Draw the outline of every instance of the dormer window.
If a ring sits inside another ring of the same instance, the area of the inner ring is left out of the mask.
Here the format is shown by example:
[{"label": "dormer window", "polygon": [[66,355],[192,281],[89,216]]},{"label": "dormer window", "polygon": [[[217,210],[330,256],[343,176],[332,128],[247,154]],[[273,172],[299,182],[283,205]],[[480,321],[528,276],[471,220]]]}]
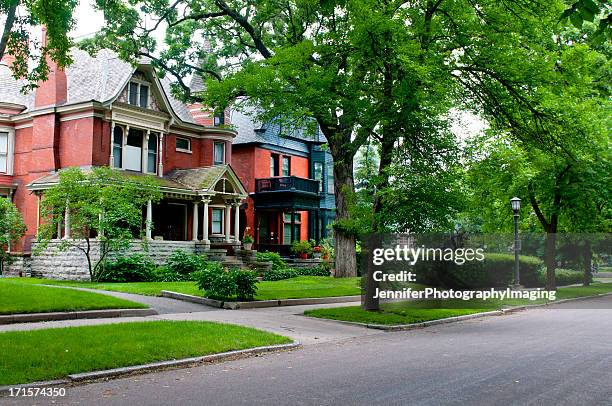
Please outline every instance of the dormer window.
[{"label": "dormer window", "polygon": [[141,107],[142,108],[149,108],[149,86],[148,84],[132,81],[129,85],[129,91],[128,98],[129,104]]}]

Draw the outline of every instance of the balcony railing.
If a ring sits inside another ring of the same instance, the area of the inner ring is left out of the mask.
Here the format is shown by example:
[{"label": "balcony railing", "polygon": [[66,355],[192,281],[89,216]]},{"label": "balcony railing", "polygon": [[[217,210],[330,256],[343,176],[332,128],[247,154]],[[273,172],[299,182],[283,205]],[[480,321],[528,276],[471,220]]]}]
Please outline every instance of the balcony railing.
[{"label": "balcony railing", "polygon": [[256,179],[256,193],[283,191],[296,191],[307,192],[317,194],[319,191],[319,181],[291,176],[279,177]]}]

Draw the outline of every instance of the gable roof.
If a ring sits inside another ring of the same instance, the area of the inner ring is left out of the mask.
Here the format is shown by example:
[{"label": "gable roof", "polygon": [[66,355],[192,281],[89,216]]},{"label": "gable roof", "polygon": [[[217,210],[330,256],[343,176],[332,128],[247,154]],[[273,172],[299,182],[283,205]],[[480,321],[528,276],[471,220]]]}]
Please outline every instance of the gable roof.
[{"label": "gable roof", "polygon": [[[112,102],[121,92],[127,84],[137,68],[119,58],[117,54],[107,49],[100,50],[95,56],[91,56],[87,52],[74,48],[71,53],[74,63],[66,67],[67,87],[67,100],[66,105],[95,101],[102,103]],[[3,62],[0,66],[0,102],[14,103],[26,107],[25,113],[34,109],[34,99],[35,91],[31,91],[25,95],[21,94],[21,90],[26,82],[14,79],[10,70]],[[170,79],[165,77],[159,80],[160,88],[168,102],[173,113],[184,123],[196,124],[186,105],[171,95]],[[149,60],[140,60],[141,65],[150,65]]]},{"label": "gable roof", "polygon": [[220,179],[224,178],[230,181],[236,192],[246,198],[248,194],[242,183],[229,164],[225,164],[189,169],[177,169],[164,176],[168,180],[184,185],[186,187],[196,191],[215,193],[215,188]]}]

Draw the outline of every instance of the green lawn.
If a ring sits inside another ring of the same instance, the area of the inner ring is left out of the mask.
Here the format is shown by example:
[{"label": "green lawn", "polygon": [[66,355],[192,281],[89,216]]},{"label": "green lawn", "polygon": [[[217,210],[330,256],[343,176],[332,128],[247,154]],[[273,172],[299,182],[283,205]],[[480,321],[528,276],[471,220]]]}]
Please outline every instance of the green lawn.
[{"label": "green lawn", "polygon": [[[313,317],[372,324],[392,325],[409,324],[439,319],[500,309],[505,306],[512,306],[542,303],[542,301],[514,300],[499,301],[491,300],[485,302],[473,300],[466,302],[458,300],[448,300],[444,301],[439,300],[413,301],[390,302],[381,305],[381,310],[377,312],[370,312],[362,310],[359,306],[342,307],[325,309],[306,310],[305,315]],[[612,284],[597,283],[587,287],[571,287],[559,288],[557,292],[557,300],[589,296],[612,292]]]},{"label": "green lawn", "polygon": [[[324,297],[357,295],[361,293],[359,288],[360,278],[342,278],[307,276],[302,276],[290,279],[278,281],[262,281],[257,284],[258,290],[255,300],[285,299],[314,297]],[[102,283],[63,281],[29,278],[23,278],[24,283],[36,284],[40,283],[67,286],[73,286],[130,293],[153,296],[159,296],[162,289],[192,295],[203,296],[203,292],[198,290],[194,282],[145,282],[123,283]]]},{"label": "green lawn", "polygon": [[247,327],[208,322],[156,321],[151,322],[127,323],[93,326],[50,329],[30,331],[0,333],[0,385],[8,385],[63,378],[70,374],[142,364],[158,361],[184,358],[268,345],[288,343],[292,340],[285,337]]},{"label": "green lawn", "polygon": [[145,305],[101,294],[75,290],[32,285],[24,282],[29,278],[17,279],[0,278],[0,314],[37,313],[41,312],[74,311],[126,308],[148,308]]}]

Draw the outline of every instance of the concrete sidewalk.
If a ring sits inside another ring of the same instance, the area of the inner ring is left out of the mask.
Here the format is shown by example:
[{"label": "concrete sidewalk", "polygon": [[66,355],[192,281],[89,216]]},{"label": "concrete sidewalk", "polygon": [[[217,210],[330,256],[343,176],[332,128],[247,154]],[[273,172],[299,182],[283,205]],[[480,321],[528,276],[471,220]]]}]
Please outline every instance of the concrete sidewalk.
[{"label": "concrete sidewalk", "polygon": [[257,309],[230,310],[214,309],[202,312],[163,314],[145,317],[135,317],[100,319],[58,321],[8,325],[0,326],[0,332],[13,331],[24,331],[41,329],[109,324],[143,321],[165,320],[210,321],[237,324],[256,328],[287,336],[306,345],[321,342],[332,341],[386,333],[359,326],[348,325],[328,320],[311,318],[303,316],[303,312],[308,309],[344,306],[359,305],[359,301],[354,303],[340,303],[321,305],[298,306]]},{"label": "concrete sidewalk", "polygon": [[68,286],[48,285],[44,284],[39,286],[41,286],[65,289],[71,289],[106,295],[139,303],[144,304],[157,311],[158,314],[164,314],[185,313],[210,311],[215,309],[205,305],[196,303],[188,302],[157,296],[148,296],[128,293],[95,289]]}]

